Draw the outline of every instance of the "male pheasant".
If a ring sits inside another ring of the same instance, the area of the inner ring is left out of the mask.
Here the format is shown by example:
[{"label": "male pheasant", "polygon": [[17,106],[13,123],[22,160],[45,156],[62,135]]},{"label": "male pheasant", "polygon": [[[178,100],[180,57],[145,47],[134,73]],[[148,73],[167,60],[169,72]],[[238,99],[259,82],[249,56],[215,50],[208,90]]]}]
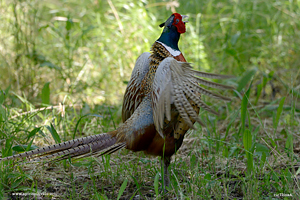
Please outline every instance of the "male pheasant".
[{"label": "male pheasant", "polygon": [[199,84],[220,89],[232,89],[232,87],[208,81],[197,77],[213,78],[216,79],[229,78],[230,76],[195,71],[185,59],[178,47],[178,42],[181,34],[185,33],[185,21],[183,21],[184,16],[174,12],[163,24],[159,25],[164,28],[162,33],[158,40],[152,45],[151,53],[143,53],[137,60],[124,96],[122,114],[123,124],[118,128],[111,132],[85,137],[49,146],[0,159],[0,161],[26,157],[37,162],[43,159],[57,158],[54,160],[60,160],[75,157],[84,157],[94,155],[110,154],[120,149],[125,148],[134,151],[143,151],[147,154],[157,156],[161,156],[162,164],[164,168],[164,188],[169,185],[168,167],[170,163],[171,156],[179,149],[182,144],[185,134],[193,125],[196,121],[203,125],[198,116],[200,107],[215,114],[218,114],[205,104],[200,97],[200,93],[215,98],[225,100],[230,100],[229,98],[219,95],[201,87]]}]

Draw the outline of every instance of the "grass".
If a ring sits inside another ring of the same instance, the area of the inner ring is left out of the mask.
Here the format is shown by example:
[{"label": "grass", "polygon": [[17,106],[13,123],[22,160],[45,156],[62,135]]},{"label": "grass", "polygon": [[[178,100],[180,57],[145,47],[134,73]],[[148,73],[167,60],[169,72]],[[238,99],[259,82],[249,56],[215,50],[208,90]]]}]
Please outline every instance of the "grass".
[{"label": "grass", "polygon": [[[0,1],[0,69],[0,144],[2,157],[23,151],[67,140],[114,130],[121,122],[121,108],[123,95],[136,59],[142,52],[149,51],[151,44],[160,36],[161,29],[157,26],[174,11],[190,16],[187,31],[182,37],[179,45],[186,58],[196,69],[211,72],[236,75],[236,78],[223,82],[236,86],[236,91],[223,94],[234,98],[230,103],[218,102],[205,97],[205,101],[221,114],[214,116],[202,111],[200,115],[207,125],[206,129],[199,126],[185,137],[184,144],[174,156],[170,167],[171,181],[168,197],[180,199],[297,199],[299,195],[300,155],[299,143],[300,113],[299,101],[300,25],[300,5],[298,1],[276,0],[249,0],[231,1],[227,0],[181,1],[165,1],[161,2],[152,0],[138,1],[111,0],[103,1],[41,1],[33,0],[19,1]],[[162,181],[159,158],[145,156],[142,152],[135,153],[123,150],[112,155],[75,161],[39,164],[22,162],[15,164],[11,161],[0,163],[0,199],[23,198],[15,193],[27,194],[29,198],[34,198],[34,194],[46,195],[46,199],[55,196],[59,199],[160,199],[165,197],[160,189]]]}]

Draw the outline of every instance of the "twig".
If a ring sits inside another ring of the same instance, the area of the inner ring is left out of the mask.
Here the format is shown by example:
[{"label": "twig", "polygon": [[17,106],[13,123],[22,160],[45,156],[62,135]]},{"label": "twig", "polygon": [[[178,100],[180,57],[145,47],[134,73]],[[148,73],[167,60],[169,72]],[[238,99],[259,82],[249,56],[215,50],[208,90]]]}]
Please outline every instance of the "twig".
[{"label": "twig", "polygon": [[119,27],[121,33],[124,34],[124,31],[122,23],[120,19],[117,11],[111,0],[107,0],[108,3],[111,8],[114,15],[118,23]]},{"label": "twig", "polygon": [[[56,106],[51,106],[40,108],[34,110],[28,111],[15,115],[10,118],[9,119],[9,120],[17,117],[33,113],[46,110],[52,110],[54,108],[59,108],[62,113],[62,115],[64,115],[65,109],[65,105],[61,104],[60,104]],[[72,106],[76,107],[79,106],[79,107],[83,105],[81,104],[73,104],[69,105],[66,106],[70,107],[74,107]]]}]

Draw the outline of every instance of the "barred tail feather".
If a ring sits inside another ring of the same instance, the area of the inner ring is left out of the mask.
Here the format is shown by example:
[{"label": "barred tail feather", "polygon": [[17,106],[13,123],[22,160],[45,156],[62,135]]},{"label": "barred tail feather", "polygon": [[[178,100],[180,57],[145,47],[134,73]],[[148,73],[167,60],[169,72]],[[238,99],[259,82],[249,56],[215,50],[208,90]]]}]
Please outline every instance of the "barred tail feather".
[{"label": "barred tail feather", "polygon": [[37,162],[46,159],[57,158],[53,160],[61,160],[69,158],[78,157],[85,157],[97,153],[106,154],[105,151],[109,151],[111,149],[115,146],[117,146],[122,148],[126,146],[124,143],[119,143],[116,138],[109,133],[104,133],[102,134],[94,135],[72,140],[49,146],[37,149],[19,154],[3,158],[0,158],[0,162],[7,160],[14,160],[20,158],[27,158],[32,161],[36,161]]},{"label": "barred tail feather", "polygon": [[[51,158],[56,158],[51,161],[59,161],[70,158],[75,158],[75,160],[91,156],[101,156],[106,154],[110,154],[118,150],[126,147],[126,143],[115,143],[115,140],[110,140],[112,141],[107,141],[103,144],[100,145],[96,143],[84,145],[84,147],[80,147],[80,146],[73,149],[67,150],[61,153],[57,153],[56,155],[51,155]],[[49,157],[45,156],[41,157],[34,160],[33,161],[37,162],[45,159],[49,159]]]}]

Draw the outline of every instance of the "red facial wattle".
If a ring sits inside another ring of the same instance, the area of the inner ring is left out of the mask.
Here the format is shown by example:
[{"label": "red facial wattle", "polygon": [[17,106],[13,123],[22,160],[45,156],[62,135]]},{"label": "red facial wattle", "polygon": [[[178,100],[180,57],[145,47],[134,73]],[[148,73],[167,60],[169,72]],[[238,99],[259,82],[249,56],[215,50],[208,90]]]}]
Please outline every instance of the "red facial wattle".
[{"label": "red facial wattle", "polygon": [[186,31],[185,25],[183,21],[182,22],[182,17],[181,15],[177,13],[173,13],[174,17],[173,24],[171,24],[177,27],[177,31],[182,34],[183,33],[187,32]]}]

